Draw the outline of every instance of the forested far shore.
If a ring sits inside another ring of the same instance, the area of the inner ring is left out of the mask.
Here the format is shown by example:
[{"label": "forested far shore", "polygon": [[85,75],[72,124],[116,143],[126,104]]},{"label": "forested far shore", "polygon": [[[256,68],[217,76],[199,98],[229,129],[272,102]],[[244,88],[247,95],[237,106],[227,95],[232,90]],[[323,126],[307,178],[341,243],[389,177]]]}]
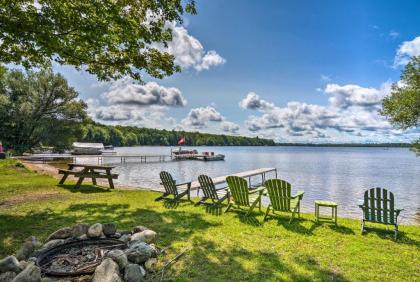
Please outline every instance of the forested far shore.
[{"label": "forested far shore", "polygon": [[214,134],[195,132],[180,131],[148,128],[142,128],[131,126],[113,126],[96,123],[90,123],[82,126],[81,138],[77,141],[88,142],[99,142],[107,145],[120,146],[150,145],[173,146],[177,145],[180,140],[185,137],[185,145],[194,146],[272,146],[276,145],[274,141],[270,139],[265,139],[257,137],[252,137],[236,136],[220,134]]},{"label": "forested far shore", "polygon": [[319,147],[402,147],[406,148],[411,147],[414,145],[411,143],[276,143],[277,146],[298,146]]}]

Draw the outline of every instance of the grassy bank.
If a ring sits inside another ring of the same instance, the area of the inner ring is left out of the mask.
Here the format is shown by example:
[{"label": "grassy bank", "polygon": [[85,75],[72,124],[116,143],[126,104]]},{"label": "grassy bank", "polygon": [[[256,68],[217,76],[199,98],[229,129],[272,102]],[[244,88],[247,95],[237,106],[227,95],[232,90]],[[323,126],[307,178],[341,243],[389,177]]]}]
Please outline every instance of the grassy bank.
[{"label": "grassy bank", "polygon": [[167,254],[161,261],[170,259],[182,250],[188,249],[184,256],[170,268],[165,276],[174,281],[194,280],[221,281],[271,281],[275,280],[298,281],[408,281],[420,281],[420,226],[402,226],[398,242],[392,240],[392,231],[385,232],[380,229],[370,229],[366,235],[360,235],[358,220],[340,219],[338,228],[326,223],[318,225],[313,220],[313,215],[305,214],[301,219],[289,224],[287,216],[271,219],[262,226],[262,215],[257,213],[247,219],[241,213],[231,212],[219,215],[217,210],[209,210],[204,207],[195,207],[187,201],[181,203],[177,206],[166,206],[162,203],[153,200],[158,194],[150,192],[117,190],[111,191],[86,185],[76,192],[69,186],[56,187],[57,180],[47,176],[37,174],[19,166],[13,161],[0,161],[0,257],[14,252],[30,234],[44,240],[48,234],[60,227],[72,225],[78,222],[116,222],[121,229],[130,228],[137,225],[146,225],[159,233],[158,246],[163,247],[171,245]]}]

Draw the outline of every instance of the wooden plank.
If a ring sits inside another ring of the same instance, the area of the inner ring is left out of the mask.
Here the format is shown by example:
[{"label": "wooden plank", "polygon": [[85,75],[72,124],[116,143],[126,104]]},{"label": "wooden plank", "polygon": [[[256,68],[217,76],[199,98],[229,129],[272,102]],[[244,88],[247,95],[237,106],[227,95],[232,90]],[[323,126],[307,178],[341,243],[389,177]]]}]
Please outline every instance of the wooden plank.
[{"label": "wooden plank", "polygon": [[106,178],[104,179],[109,178],[116,179],[118,178],[118,174],[107,174],[97,173],[93,173],[87,172],[89,173],[83,172],[79,172],[75,174],[76,177],[85,178]]},{"label": "wooden plank", "polygon": [[389,212],[388,205],[388,191],[385,189],[383,189],[383,199],[384,219],[383,217],[384,222],[388,223],[388,216]]},{"label": "wooden plank", "polygon": [[69,174],[73,175],[79,171],[68,170],[64,169],[59,169],[58,172],[60,174]]},{"label": "wooden plank", "polygon": [[382,209],[383,205],[381,205],[382,200],[381,189],[382,188],[377,187],[376,190],[376,201],[377,215],[376,219],[378,222],[382,222]]},{"label": "wooden plank", "polygon": [[[258,168],[260,169],[251,170],[222,176],[220,176],[212,178],[213,182],[215,185],[225,183],[226,181],[226,177],[229,176],[237,176],[243,178],[259,175],[271,172],[274,172],[278,169],[274,168]],[[195,190],[200,188],[200,183],[197,181],[193,181],[191,184],[191,190]]]},{"label": "wooden plank", "polygon": [[369,194],[370,199],[369,208],[369,214],[371,217],[370,221],[374,221],[376,220],[375,207],[375,190],[376,189],[372,188],[370,190],[370,196]]},{"label": "wooden plank", "polygon": [[107,166],[101,165],[85,164],[70,163],[67,165],[71,166],[70,165],[74,167],[79,167],[93,169],[100,169],[98,170],[104,169],[102,170],[108,169],[112,169],[116,167],[114,166]]},{"label": "wooden plank", "polygon": [[[113,174],[111,174],[111,170],[110,168],[106,170],[106,174],[108,179],[109,185],[111,189],[114,189],[113,178],[112,179]],[[118,178],[118,175],[117,176]]]},{"label": "wooden plank", "polygon": [[390,205],[389,210],[390,208],[389,222],[390,224],[394,224],[395,222],[395,216],[394,212],[395,214],[394,203],[394,196],[392,192],[389,192]]}]

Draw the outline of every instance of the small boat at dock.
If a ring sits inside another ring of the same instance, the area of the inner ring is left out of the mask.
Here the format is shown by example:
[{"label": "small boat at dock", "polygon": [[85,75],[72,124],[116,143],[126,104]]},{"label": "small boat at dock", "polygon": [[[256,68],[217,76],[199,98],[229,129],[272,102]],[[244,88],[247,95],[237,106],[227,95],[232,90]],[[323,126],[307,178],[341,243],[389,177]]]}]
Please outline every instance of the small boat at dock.
[{"label": "small boat at dock", "polygon": [[177,150],[173,150],[171,153],[172,158],[175,160],[192,160],[213,161],[222,161],[225,159],[225,155],[221,154],[216,154],[213,152],[204,152],[200,153],[199,154],[197,150],[183,150],[180,148]]},{"label": "small boat at dock", "polygon": [[198,161],[199,160],[208,161],[223,161],[225,157],[225,155],[221,154],[214,154],[214,152],[204,152],[199,156],[197,156]]}]

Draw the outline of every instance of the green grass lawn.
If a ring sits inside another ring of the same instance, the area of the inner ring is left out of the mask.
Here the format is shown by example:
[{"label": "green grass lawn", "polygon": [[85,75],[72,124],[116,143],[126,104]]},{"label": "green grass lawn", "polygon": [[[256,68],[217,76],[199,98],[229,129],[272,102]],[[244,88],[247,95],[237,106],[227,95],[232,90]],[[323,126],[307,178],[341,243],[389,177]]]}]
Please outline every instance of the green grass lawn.
[{"label": "green grass lawn", "polygon": [[195,207],[189,202],[183,201],[177,206],[165,206],[163,202],[153,201],[158,194],[153,192],[103,189],[87,185],[76,191],[69,186],[56,186],[58,181],[48,176],[41,175],[16,166],[16,162],[10,160],[0,161],[0,258],[16,251],[26,237],[34,235],[43,240],[52,232],[59,228],[81,222],[93,223],[98,222],[116,222],[121,229],[129,229],[137,225],[145,225],[159,233],[158,246],[163,247],[171,246],[164,257],[160,259],[161,263],[168,261],[182,250],[187,249],[186,253],[168,271],[165,277],[172,281],[327,281],[420,281],[420,226],[400,226],[399,241],[393,242],[392,227],[371,228],[366,235],[360,235],[360,221],[340,218],[338,227],[328,223],[316,224],[312,214],[304,214],[301,218],[290,224],[288,215],[272,218],[262,225],[262,214],[255,213],[246,219],[241,212],[232,211],[225,214],[205,207]]}]

